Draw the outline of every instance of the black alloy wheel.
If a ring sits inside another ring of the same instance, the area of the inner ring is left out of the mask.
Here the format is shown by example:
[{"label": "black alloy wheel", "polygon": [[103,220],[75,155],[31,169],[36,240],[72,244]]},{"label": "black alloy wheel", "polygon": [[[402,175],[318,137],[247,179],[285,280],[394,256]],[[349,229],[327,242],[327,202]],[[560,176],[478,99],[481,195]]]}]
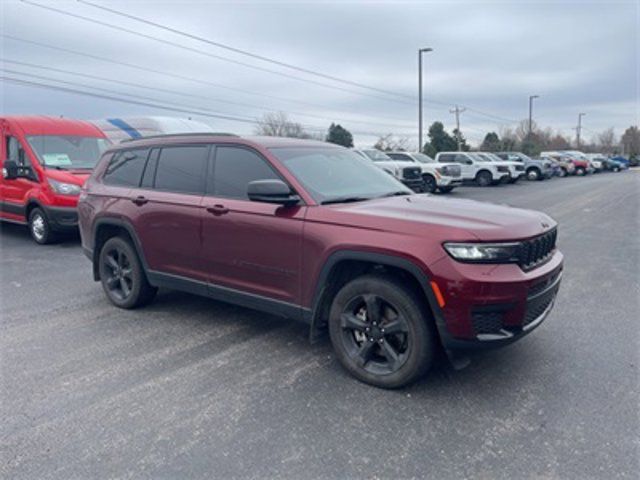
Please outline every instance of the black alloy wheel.
[{"label": "black alloy wheel", "polygon": [[149,284],[136,252],[128,240],[120,237],[112,237],[105,243],[100,252],[99,261],[99,272],[103,288],[109,300],[118,307],[129,309],[148,303],[155,296],[157,289]]},{"label": "black alloy wheel", "polygon": [[331,309],[329,323],[331,340],[339,360],[348,371],[360,380],[384,388],[396,388],[406,385],[428,370],[435,350],[432,330],[433,322],[424,304],[413,291],[403,288],[401,282],[381,275],[365,275],[350,282],[337,293]]},{"label": "black alloy wheel", "polygon": [[437,184],[435,179],[432,175],[426,174],[424,176],[423,174],[424,186],[424,191],[427,193],[433,193],[435,192],[437,188]]}]

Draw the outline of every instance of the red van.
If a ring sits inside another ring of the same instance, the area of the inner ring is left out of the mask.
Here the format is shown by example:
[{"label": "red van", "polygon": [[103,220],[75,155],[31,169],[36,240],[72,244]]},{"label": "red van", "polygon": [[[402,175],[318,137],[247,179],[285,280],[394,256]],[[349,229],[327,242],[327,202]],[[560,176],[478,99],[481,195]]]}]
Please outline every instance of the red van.
[{"label": "red van", "polygon": [[28,225],[32,238],[39,244],[51,243],[58,233],[77,228],[77,204],[80,188],[89,176],[95,164],[109,144],[104,134],[95,126],[87,122],[44,116],[0,116],[0,162],[2,169],[0,180],[0,220]]}]

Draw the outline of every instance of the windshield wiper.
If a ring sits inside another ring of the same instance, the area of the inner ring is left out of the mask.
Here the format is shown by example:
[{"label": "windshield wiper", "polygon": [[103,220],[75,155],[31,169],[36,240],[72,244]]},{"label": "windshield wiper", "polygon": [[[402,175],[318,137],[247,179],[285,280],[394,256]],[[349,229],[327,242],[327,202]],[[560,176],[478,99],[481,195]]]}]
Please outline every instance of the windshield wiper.
[{"label": "windshield wiper", "polygon": [[402,196],[411,195],[411,193],[404,191],[394,191],[396,192],[392,192],[385,194],[375,198],[381,198],[398,196]]},{"label": "windshield wiper", "polygon": [[342,196],[338,197],[330,198],[321,202],[321,205],[340,203],[349,203],[369,200],[371,197],[357,196]]}]

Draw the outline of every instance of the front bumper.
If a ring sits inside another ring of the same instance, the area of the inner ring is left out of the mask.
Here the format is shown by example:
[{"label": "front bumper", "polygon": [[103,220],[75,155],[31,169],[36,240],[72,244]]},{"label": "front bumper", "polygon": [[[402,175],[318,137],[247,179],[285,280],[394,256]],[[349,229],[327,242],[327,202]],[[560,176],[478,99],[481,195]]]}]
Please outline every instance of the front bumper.
[{"label": "front bumper", "polygon": [[528,272],[523,271],[516,264],[500,265],[484,265],[462,264],[447,257],[442,259],[434,265],[435,280],[443,295],[445,304],[436,312],[436,321],[443,346],[449,351],[458,350],[490,348],[509,344],[521,338],[532,331],[542,323],[552,310],[562,278],[563,266],[563,255],[557,250],[546,263]]},{"label": "front bumper", "polygon": [[415,192],[423,192],[425,187],[425,185],[424,180],[420,178],[421,179],[401,179],[401,182],[406,186]]},{"label": "front bumper", "polygon": [[440,177],[437,181],[437,186],[440,187],[449,187],[462,186],[463,182],[462,177],[456,177],[440,176]]},{"label": "front bumper", "polygon": [[42,207],[52,230],[61,232],[62,231],[72,231],[78,229],[78,215],[77,208],[73,207],[43,207]]}]

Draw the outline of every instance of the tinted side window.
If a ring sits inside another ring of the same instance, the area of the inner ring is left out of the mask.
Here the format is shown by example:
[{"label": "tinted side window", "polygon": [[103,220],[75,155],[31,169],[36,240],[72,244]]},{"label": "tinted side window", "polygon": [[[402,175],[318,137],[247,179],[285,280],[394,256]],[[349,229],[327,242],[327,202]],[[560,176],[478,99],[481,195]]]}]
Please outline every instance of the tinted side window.
[{"label": "tinted side window", "polygon": [[461,154],[457,154],[454,161],[457,163],[462,164],[469,164],[471,159],[465,155]]},{"label": "tinted side window", "polygon": [[442,163],[453,162],[455,161],[456,154],[440,154],[439,158],[438,156],[438,161]]},{"label": "tinted side window", "polygon": [[400,153],[387,153],[388,156],[395,160],[404,161],[414,161],[413,158],[408,155]]},{"label": "tinted side window", "polygon": [[103,183],[110,185],[136,187],[139,185],[142,173],[144,169],[149,150],[147,149],[138,149],[134,150],[122,151],[115,154],[110,161],[108,166],[103,176]]},{"label": "tinted side window", "polygon": [[159,156],[154,185],[156,189],[182,193],[197,194],[204,194],[206,168],[209,146],[197,146],[190,146],[168,147],[162,149]]},{"label": "tinted side window", "polygon": [[220,146],[216,150],[216,156],[213,183],[213,194],[221,197],[243,199],[248,199],[247,194],[247,187],[249,183],[256,180],[271,179],[279,179],[279,177],[263,158],[253,151],[244,148]]}]

